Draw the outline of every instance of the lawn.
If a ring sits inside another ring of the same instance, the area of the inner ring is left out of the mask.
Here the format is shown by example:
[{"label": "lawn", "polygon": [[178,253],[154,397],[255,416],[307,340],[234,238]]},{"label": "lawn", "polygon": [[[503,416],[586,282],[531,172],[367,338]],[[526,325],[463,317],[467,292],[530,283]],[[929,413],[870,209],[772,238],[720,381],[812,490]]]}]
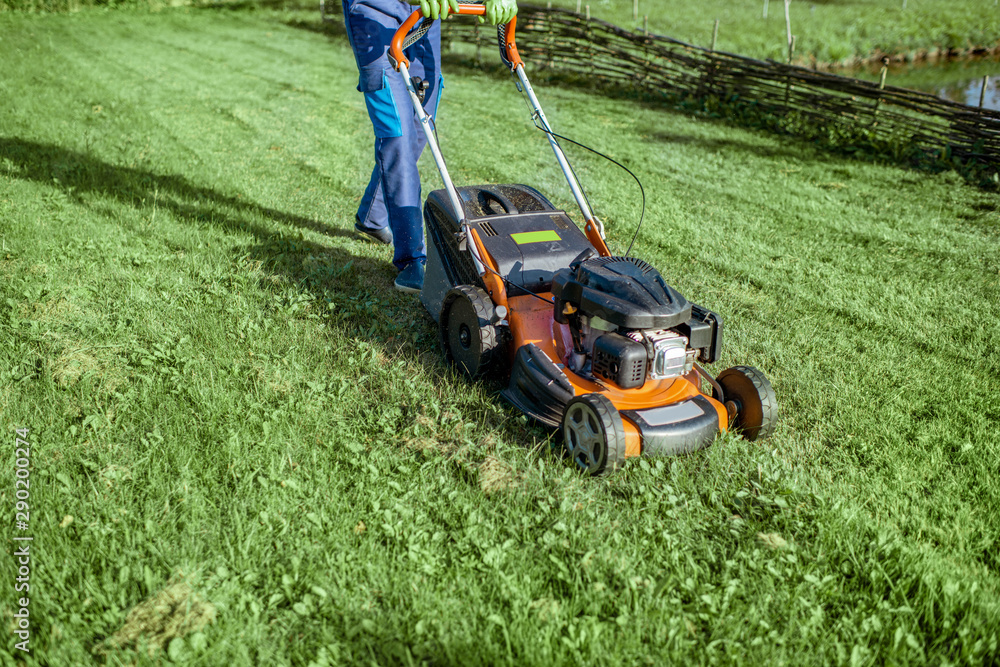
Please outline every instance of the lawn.
[{"label": "lawn", "polygon": [[[791,29],[796,38],[796,61],[845,64],[884,53],[917,59],[928,53],[953,51],[962,52],[975,48],[994,48],[1000,45],[1000,10],[994,0],[793,0],[788,7]],[[767,0],[767,18],[763,17],[765,0],[638,0],[638,18],[632,19],[637,0],[551,0],[553,6],[585,12],[589,5],[591,15],[628,29],[642,29],[644,25],[651,31],[702,46],[710,46],[716,18],[720,23],[716,48],[757,58],[786,59],[788,47],[783,0]],[[161,7],[180,4],[215,4],[202,0],[0,0],[0,10],[71,11],[90,5]],[[296,0],[222,0],[240,6],[294,7],[303,5]],[[335,12],[339,12],[339,2],[326,2]],[[534,5],[546,5],[548,1],[534,0]]]},{"label": "lawn", "polygon": [[[649,210],[636,250],[686,296],[719,312],[727,322],[724,356],[713,370],[750,363],[772,377],[782,411],[775,437],[755,445],[728,435],[691,457],[631,462],[609,478],[585,479],[549,451],[550,436],[507,408],[491,384],[469,385],[441,362],[434,326],[415,299],[392,291],[391,250],[355,238],[351,219],[370,170],[372,138],[350,50],[336,27],[323,32],[314,13],[179,8],[160,12],[87,10],[73,15],[0,15],[0,419],[10,452],[0,499],[13,509],[15,427],[29,428],[31,470],[31,655],[16,652],[13,633],[0,644],[4,664],[159,664],[163,658],[195,664],[995,664],[1000,658],[1000,406],[1000,217],[996,195],[973,189],[954,173],[930,174],[829,156],[806,144],[582,91],[535,86],[554,128],[630,165],[645,183]],[[569,208],[560,173],[509,80],[453,67],[448,74],[438,131],[456,183],[528,182]],[[637,190],[625,174],[590,154],[571,152],[614,248],[623,252],[639,213]],[[0,558],[2,612],[13,621],[15,560]],[[429,155],[421,164],[426,189],[439,187]]]}]

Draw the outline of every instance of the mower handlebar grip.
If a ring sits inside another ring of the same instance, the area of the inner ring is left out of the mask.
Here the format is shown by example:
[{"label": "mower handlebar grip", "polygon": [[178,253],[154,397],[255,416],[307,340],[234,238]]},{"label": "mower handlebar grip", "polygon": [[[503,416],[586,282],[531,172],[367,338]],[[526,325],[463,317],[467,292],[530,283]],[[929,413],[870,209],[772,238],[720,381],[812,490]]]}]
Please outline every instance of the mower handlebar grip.
[{"label": "mower handlebar grip", "polygon": [[[391,41],[388,55],[393,67],[398,71],[401,63],[409,68],[409,60],[403,55],[403,44],[407,35],[423,16],[422,12],[418,7],[401,25],[394,34]],[[517,18],[516,14],[505,27],[504,33],[503,56],[505,61],[509,63],[512,71],[524,63],[520,58],[515,43],[515,31]],[[483,4],[459,4],[457,13],[461,15],[470,15],[481,16],[485,15],[486,9]]]}]

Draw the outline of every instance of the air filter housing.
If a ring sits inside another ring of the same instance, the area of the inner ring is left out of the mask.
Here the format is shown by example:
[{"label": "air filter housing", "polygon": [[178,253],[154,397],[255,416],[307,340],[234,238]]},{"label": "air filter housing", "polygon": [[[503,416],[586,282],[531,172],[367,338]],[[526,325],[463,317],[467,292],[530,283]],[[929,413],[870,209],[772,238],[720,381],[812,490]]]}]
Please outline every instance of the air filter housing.
[{"label": "air filter housing", "polygon": [[603,334],[594,341],[592,374],[607,380],[624,389],[641,387],[645,381],[647,373],[647,350],[643,344],[616,333]]}]

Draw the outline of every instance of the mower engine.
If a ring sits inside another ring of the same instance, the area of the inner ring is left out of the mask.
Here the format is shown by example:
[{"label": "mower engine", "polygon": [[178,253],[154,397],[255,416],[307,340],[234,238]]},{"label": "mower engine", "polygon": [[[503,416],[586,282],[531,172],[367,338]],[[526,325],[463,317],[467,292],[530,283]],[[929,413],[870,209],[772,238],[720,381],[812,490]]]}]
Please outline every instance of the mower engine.
[{"label": "mower engine", "polygon": [[569,369],[581,375],[600,378],[624,389],[640,388],[648,380],[663,380],[679,377],[692,371],[697,360],[712,364],[717,358],[720,350],[722,324],[718,315],[689,302],[665,282],[656,269],[644,261],[629,257],[596,257],[586,252],[567,268],[557,271],[553,277],[552,290],[555,300],[554,320],[569,326],[573,341],[573,348],[564,361]]}]

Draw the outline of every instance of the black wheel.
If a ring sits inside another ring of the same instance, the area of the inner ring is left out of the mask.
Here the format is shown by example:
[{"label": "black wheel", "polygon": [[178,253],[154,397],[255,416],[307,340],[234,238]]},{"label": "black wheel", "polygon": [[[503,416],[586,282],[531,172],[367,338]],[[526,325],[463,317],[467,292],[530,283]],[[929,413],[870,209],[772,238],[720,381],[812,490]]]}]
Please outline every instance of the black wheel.
[{"label": "black wheel", "polygon": [[620,468],[624,462],[626,445],[624,428],[621,416],[611,401],[604,396],[592,393],[575,397],[568,403],[562,419],[562,427],[564,442],[568,455],[581,470],[591,475],[598,475]]},{"label": "black wheel", "polygon": [[749,441],[767,438],[772,434],[777,423],[778,409],[775,393],[770,383],[760,370],[751,366],[736,366],[722,372],[716,379],[723,389],[726,407],[729,411],[731,423],[742,432],[742,436]]},{"label": "black wheel", "polygon": [[481,288],[461,284],[449,291],[445,298],[441,316],[440,329],[441,340],[446,358],[455,364],[468,379],[476,379],[490,370],[499,354],[499,339],[497,329],[492,323],[494,307],[490,298]]}]

